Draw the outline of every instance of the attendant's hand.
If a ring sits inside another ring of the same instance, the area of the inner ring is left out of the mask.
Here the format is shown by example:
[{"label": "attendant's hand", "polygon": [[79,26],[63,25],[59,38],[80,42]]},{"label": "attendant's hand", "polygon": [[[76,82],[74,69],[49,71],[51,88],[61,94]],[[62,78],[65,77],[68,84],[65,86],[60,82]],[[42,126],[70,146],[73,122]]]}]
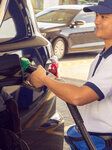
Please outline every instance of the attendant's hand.
[{"label": "attendant's hand", "polygon": [[35,71],[30,75],[29,76],[27,79],[31,84],[37,88],[43,86],[44,84],[44,80],[46,76],[46,70],[40,65],[39,65],[36,71]]}]

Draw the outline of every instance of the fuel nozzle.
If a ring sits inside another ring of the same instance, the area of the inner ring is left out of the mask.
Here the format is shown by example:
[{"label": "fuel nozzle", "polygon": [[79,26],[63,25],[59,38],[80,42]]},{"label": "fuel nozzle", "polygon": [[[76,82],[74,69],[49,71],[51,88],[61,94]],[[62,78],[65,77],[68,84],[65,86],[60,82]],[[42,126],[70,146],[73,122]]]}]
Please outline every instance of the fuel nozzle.
[{"label": "fuel nozzle", "polygon": [[[29,59],[22,57],[21,56],[20,61],[21,59],[22,69],[25,76],[25,73],[30,73],[30,74],[38,68],[36,67],[31,65],[31,61],[30,63]],[[30,82],[24,81],[24,85],[28,87],[31,86],[29,87],[34,89],[34,86],[29,83]],[[43,86],[37,89],[41,91],[43,88],[45,91],[46,87],[47,86]],[[27,75],[26,76],[27,78]]]},{"label": "fuel nozzle", "polygon": [[[31,64],[30,60],[29,62],[29,59],[23,57],[19,58],[21,59],[22,68],[24,73],[30,73],[30,74],[36,70],[38,68]],[[49,73],[47,70],[46,72],[47,76]]]},{"label": "fuel nozzle", "polygon": [[31,65],[31,61],[30,63],[29,59],[23,57],[19,58],[21,59],[22,68],[24,73],[26,72],[27,73],[31,73],[36,70],[36,67]]}]

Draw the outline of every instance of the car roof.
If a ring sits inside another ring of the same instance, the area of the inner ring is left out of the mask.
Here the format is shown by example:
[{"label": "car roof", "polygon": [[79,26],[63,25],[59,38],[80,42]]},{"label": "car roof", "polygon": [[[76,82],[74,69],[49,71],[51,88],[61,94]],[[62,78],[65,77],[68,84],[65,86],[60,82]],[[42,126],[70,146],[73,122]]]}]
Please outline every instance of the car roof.
[{"label": "car roof", "polygon": [[[55,10],[79,10],[79,11],[82,10],[85,7],[89,6],[89,5],[78,5],[78,4],[75,4],[75,5],[57,5],[57,6],[53,6],[46,9],[36,14],[36,17],[37,17],[45,13],[45,12],[52,11],[52,10],[55,11]],[[90,6],[91,6],[91,5]]]},{"label": "car roof", "polygon": [[88,5],[56,5],[58,6],[54,6],[47,8],[50,9],[79,9],[79,10],[84,8],[84,7]]}]

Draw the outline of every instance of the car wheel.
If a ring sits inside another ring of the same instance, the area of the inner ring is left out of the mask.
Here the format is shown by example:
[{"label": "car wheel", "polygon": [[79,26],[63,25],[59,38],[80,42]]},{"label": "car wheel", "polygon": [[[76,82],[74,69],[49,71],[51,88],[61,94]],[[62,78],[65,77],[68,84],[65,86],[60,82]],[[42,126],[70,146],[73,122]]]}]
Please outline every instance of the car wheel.
[{"label": "car wheel", "polygon": [[64,56],[65,52],[65,43],[63,39],[61,38],[56,39],[53,43],[53,47],[54,55],[56,55],[58,59],[60,59]]}]

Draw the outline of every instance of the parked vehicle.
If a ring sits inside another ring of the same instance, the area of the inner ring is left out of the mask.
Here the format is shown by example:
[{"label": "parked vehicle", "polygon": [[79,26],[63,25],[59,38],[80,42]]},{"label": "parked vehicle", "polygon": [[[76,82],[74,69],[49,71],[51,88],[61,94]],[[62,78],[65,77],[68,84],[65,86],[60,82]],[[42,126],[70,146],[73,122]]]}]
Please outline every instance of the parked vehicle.
[{"label": "parked vehicle", "polygon": [[36,14],[36,18],[40,31],[52,44],[55,56],[56,55],[60,60],[66,53],[79,52],[98,51],[102,49],[104,45],[104,42],[96,37],[94,34],[95,24],[94,26],[95,13],[93,12],[87,13],[83,12],[83,8],[87,5],[61,5],[57,6],[51,7]]},{"label": "parked vehicle", "polygon": [[[21,83],[15,79],[21,74],[16,74],[12,75],[10,69],[8,74],[7,74],[3,78],[3,74],[0,74],[0,87],[3,86],[7,92],[14,96],[18,104],[22,127],[23,130],[22,137],[28,144],[31,150],[62,150],[63,146],[64,122],[62,117],[56,110],[56,96],[45,86],[36,89],[29,84],[25,79],[27,77],[23,77],[25,82]],[[2,0],[0,3],[0,55],[7,54],[16,54],[20,57],[25,57],[30,60],[32,65],[36,66],[40,64],[48,71],[52,72],[56,76],[58,76],[58,63],[56,58],[53,53],[52,47],[49,41],[41,35],[36,23],[34,14],[30,0]],[[11,64],[7,59],[6,67]],[[0,64],[0,67],[4,67],[4,64]],[[6,70],[3,71],[6,72]],[[53,74],[48,74],[51,75]]]}]

